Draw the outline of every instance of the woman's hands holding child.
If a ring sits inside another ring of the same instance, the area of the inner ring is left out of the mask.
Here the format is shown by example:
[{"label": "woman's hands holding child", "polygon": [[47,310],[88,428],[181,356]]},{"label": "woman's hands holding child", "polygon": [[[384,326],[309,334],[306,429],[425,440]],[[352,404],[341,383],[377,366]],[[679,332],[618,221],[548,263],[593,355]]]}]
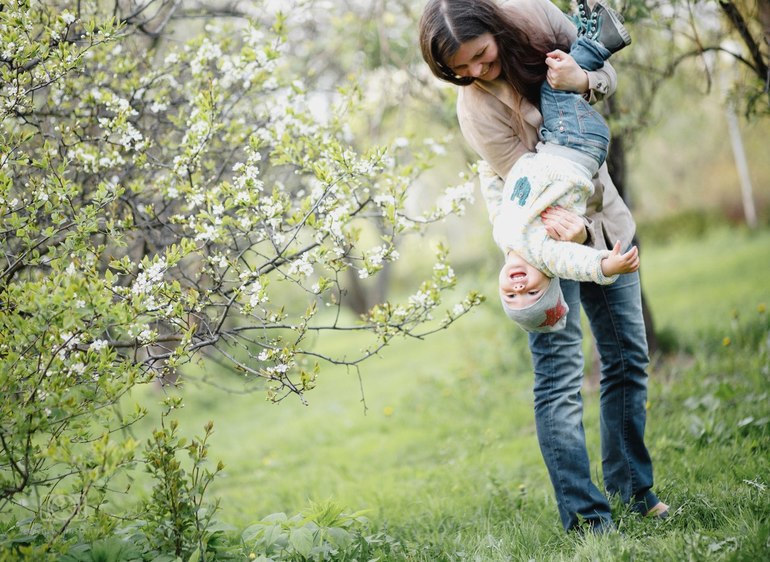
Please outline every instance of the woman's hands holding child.
[{"label": "woman's hands holding child", "polygon": [[569,241],[582,244],[587,240],[587,234],[585,222],[582,217],[563,208],[558,206],[548,208],[542,212],[540,216],[547,233],[552,239],[562,241]]},{"label": "woman's hands holding child", "polygon": [[558,49],[551,52],[547,53],[545,62],[548,67],[546,78],[549,85],[556,90],[570,91],[582,94],[586,93],[589,88],[589,82],[587,73],[577,63],[572,56]]},{"label": "woman's hands holding child", "polygon": [[638,270],[640,263],[637,246],[633,246],[628,252],[621,254],[621,250],[620,241],[617,241],[609,256],[605,257],[601,263],[602,274],[609,277],[613,275],[633,272]]}]

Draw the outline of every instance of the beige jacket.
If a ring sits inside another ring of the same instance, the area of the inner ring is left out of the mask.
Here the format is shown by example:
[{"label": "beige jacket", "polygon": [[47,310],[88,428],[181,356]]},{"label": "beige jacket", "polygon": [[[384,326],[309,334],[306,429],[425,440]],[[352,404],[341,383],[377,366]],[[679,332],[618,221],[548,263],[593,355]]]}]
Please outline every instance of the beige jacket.
[{"label": "beige jacket", "polygon": [[[501,81],[486,82],[477,80],[472,85],[458,88],[457,113],[461,130],[466,140],[478,155],[487,162],[501,178],[505,178],[513,165],[523,154],[534,151],[538,138],[538,130],[542,124],[542,116],[539,110],[520,96],[509,86]],[[599,249],[609,249],[619,239],[624,248],[630,244],[635,232],[635,224],[629,210],[619,195],[607,171],[604,163],[594,179],[594,195],[588,200],[586,213],[589,233],[588,243]],[[563,13],[548,0],[510,0],[503,5],[515,13],[517,18],[527,21],[529,25],[551,35],[558,43],[569,45],[576,39],[576,28]],[[614,92],[617,80],[615,71],[608,62],[602,69],[588,73],[591,102]],[[515,119],[513,113],[520,110],[521,119]]]}]

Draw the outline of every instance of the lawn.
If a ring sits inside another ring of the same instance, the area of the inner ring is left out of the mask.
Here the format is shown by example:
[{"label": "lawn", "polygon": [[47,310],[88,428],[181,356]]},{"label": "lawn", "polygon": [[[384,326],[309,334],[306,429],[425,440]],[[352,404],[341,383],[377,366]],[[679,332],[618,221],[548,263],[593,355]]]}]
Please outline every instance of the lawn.
[{"label": "lawn", "polygon": [[[672,507],[672,516],[664,521],[643,520],[615,506],[620,533],[602,538],[563,534],[534,433],[530,368],[524,334],[502,320],[494,303],[489,303],[448,330],[423,341],[398,342],[356,373],[327,367],[305,406],[292,398],[276,406],[265,401],[263,393],[229,394],[190,380],[183,390],[185,406],[178,417],[185,432],[193,434],[209,419],[216,425],[210,455],[227,466],[209,492],[221,499],[219,519],[240,530],[278,511],[293,515],[313,505],[339,505],[351,512],[365,510],[371,527],[394,544],[385,560],[757,560],[770,558],[770,421],[768,340],[770,286],[770,233],[721,230],[701,239],[643,248],[643,287],[657,325],[675,344],[670,354],[656,359],[651,368],[648,442],[656,464],[656,490]],[[585,423],[592,462],[599,475],[598,395],[587,388]],[[158,402],[158,390],[147,390],[141,401]],[[233,382],[230,375],[207,374],[219,383]]]}]

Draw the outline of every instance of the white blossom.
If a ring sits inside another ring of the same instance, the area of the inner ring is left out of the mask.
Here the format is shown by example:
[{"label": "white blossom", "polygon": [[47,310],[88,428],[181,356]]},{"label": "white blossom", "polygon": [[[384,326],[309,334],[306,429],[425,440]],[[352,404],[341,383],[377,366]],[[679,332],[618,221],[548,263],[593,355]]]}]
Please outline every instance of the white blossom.
[{"label": "white blossom", "polygon": [[447,213],[455,212],[460,215],[464,214],[466,204],[471,204],[474,200],[474,185],[471,181],[456,186],[447,188],[438,202],[438,207],[442,212]]},{"label": "white blossom", "polygon": [[423,141],[426,146],[428,146],[434,154],[439,155],[446,155],[446,150],[443,145],[437,143],[433,138],[427,138]]},{"label": "white blossom", "polygon": [[187,199],[192,207],[197,207],[203,204],[205,199],[203,193],[196,193],[188,195]]},{"label": "white blossom", "polygon": [[80,341],[79,336],[70,332],[61,332],[60,336],[65,346],[70,349],[77,345]]},{"label": "white blossom", "polygon": [[304,254],[302,257],[292,262],[288,270],[288,273],[290,276],[299,274],[300,276],[305,277],[312,275],[313,271],[313,266],[310,262],[310,257],[308,254]]},{"label": "white blossom", "polygon": [[214,225],[208,224],[203,227],[203,230],[196,235],[195,240],[204,241],[215,241],[218,237],[218,231]]},{"label": "white blossom", "polygon": [[156,335],[151,329],[145,328],[138,334],[137,339],[142,343],[149,343],[153,340]]},{"label": "white blossom", "polygon": [[90,348],[91,349],[96,352],[100,351],[108,346],[108,342],[106,340],[100,339],[96,339],[91,343]]},{"label": "white blossom", "polygon": [[453,270],[450,265],[438,263],[433,266],[433,271],[443,272],[443,274],[440,278],[441,281],[445,283],[452,283],[455,279],[455,274]]},{"label": "white blossom", "polygon": [[381,194],[374,197],[374,201],[377,205],[382,207],[390,205],[395,205],[396,201],[394,196],[390,194]]},{"label": "white blossom", "polygon": [[[137,277],[132,286],[131,291],[134,295],[141,295],[149,293],[152,289],[154,285],[162,281],[162,277],[167,265],[165,259],[161,258],[152,265],[147,271],[143,271],[138,274]],[[140,269],[142,266],[140,263]]]},{"label": "white blossom", "polygon": [[73,364],[72,364],[69,369],[71,374],[80,375],[82,375],[85,371],[85,365],[81,362],[77,362]]},{"label": "white blossom", "polygon": [[422,308],[427,308],[435,304],[435,301],[428,291],[420,291],[415,294],[409,297],[409,303],[415,306]]},{"label": "white blossom", "polygon": [[255,307],[262,303],[268,302],[269,299],[264,287],[259,280],[255,280],[247,289],[247,292],[250,296],[249,300],[249,304],[251,307]]}]

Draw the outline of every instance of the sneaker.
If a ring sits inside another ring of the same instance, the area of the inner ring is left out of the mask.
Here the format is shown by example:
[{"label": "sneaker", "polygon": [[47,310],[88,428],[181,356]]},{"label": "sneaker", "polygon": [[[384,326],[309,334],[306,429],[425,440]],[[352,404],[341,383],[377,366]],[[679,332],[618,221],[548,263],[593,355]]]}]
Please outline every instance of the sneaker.
[{"label": "sneaker", "polygon": [[588,4],[587,0],[577,0],[577,13],[572,18],[577,28],[577,35],[580,36],[584,35],[587,31],[591,16],[591,9]]},{"label": "sneaker", "polygon": [[656,518],[661,520],[665,519],[669,517],[669,506],[663,503],[664,502],[660,502],[644,514],[648,517]]},{"label": "sneaker", "polygon": [[[581,20],[578,26],[578,34],[599,42],[613,54],[631,43],[631,37],[623,24],[624,20],[621,14],[612,9],[601,0],[597,0],[593,9],[589,8],[587,0],[578,0],[578,19]],[[589,14],[584,20],[583,14]]]}]

